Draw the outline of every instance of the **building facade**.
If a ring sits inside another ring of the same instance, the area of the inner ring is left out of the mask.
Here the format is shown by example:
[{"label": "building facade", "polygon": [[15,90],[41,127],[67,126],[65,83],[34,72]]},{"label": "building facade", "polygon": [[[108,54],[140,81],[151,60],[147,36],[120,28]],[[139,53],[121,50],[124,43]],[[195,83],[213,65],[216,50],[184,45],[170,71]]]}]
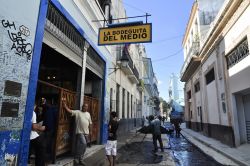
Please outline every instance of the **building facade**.
[{"label": "building facade", "polygon": [[170,77],[169,90],[169,98],[170,100],[174,100],[181,105],[184,106],[184,83],[180,81],[180,77],[177,74],[173,73],[172,73]]},{"label": "building facade", "polygon": [[145,88],[144,95],[144,115],[145,117],[151,115],[159,115],[160,113],[159,109],[160,111],[159,104],[160,104],[159,99],[159,93],[157,85],[158,85],[158,82],[154,72],[153,69],[151,58],[147,58],[146,56],[144,57],[143,58],[143,68],[144,66],[143,80]]},{"label": "building facade", "polygon": [[[108,24],[121,23],[125,19],[115,21],[111,18],[121,18],[127,16],[122,2],[113,0],[88,0],[84,1],[78,0],[67,1],[59,0],[42,0],[34,2],[27,0],[21,2],[14,0],[1,3],[0,17],[1,21],[0,26],[0,60],[1,64],[0,98],[0,140],[1,144],[0,155],[0,165],[14,164],[27,165],[28,157],[32,115],[35,101],[38,105],[42,98],[46,99],[48,107],[56,110],[55,127],[56,125],[55,137],[53,138],[54,146],[53,158],[56,159],[58,155],[68,152],[74,152],[74,148],[70,145],[74,142],[74,127],[71,123],[73,119],[68,115],[62,107],[62,99],[66,99],[68,106],[72,109],[80,109],[84,102],[88,104],[93,123],[92,140],[94,144],[104,144],[107,139],[107,129],[110,111],[116,111],[121,119],[122,134],[140,125],[143,113],[144,95],[143,73],[144,69],[142,57],[144,46],[139,44],[103,46],[98,46],[98,30]],[[130,60],[127,66],[122,66],[121,61],[124,57]],[[18,11],[14,6],[19,6]],[[27,7],[33,10],[27,11]]]},{"label": "building facade", "polygon": [[217,0],[209,1],[197,0],[194,4],[191,12],[185,35],[183,40],[184,56],[185,61],[181,73],[181,79],[185,84],[185,119],[188,127],[194,130],[202,132],[209,137],[211,137],[231,146],[238,146],[242,144],[249,143],[249,90],[249,62],[248,58],[249,52],[249,22],[247,18],[250,12],[249,7],[249,1],[235,0],[237,1]]}]

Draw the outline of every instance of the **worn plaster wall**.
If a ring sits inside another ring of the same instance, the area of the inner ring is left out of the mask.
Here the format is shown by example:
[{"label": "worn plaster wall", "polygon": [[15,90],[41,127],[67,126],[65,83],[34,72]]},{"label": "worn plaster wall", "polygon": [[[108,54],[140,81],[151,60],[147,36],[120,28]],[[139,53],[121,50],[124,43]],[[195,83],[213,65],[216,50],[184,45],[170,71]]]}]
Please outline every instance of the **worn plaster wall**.
[{"label": "worn plaster wall", "polygon": [[21,134],[23,127],[27,97],[31,64],[32,60],[37,21],[39,9],[40,1],[24,0],[25,1],[12,0],[7,1],[1,1],[0,10],[0,147],[0,165],[16,164],[20,146]]}]

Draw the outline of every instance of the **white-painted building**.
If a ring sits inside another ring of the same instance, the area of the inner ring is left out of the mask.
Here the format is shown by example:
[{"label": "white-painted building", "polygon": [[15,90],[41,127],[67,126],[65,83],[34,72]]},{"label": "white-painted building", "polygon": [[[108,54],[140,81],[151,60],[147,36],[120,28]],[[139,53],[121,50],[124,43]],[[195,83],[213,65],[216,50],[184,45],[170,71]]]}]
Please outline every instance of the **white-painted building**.
[{"label": "white-painted building", "polygon": [[157,85],[158,85],[158,81],[157,80],[154,72],[153,69],[151,58],[143,57],[144,68],[143,79],[144,84],[145,88],[144,95],[144,102],[145,116],[154,115],[158,115],[159,113],[159,103],[160,105],[159,98],[159,93]]},{"label": "white-painted building", "polygon": [[169,100],[173,100],[180,104],[180,105],[184,106],[184,83],[180,81],[180,79],[179,75],[178,75],[174,73],[172,73],[170,77],[169,88]]},{"label": "white-painted building", "polygon": [[250,117],[249,109],[250,97],[249,84],[250,73],[249,48],[250,20],[249,22],[250,12],[249,1],[235,0],[236,1],[224,0],[213,0],[209,1],[201,0],[197,0],[194,4],[191,12],[185,35],[183,40],[184,56],[185,61],[181,73],[181,79],[185,84],[185,119],[188,127],[194,130],[203,132],[207,136],[217,139],[226,144],[233,146],[239,146],[240,144],[249,143],[250,139],[249,121]]},{"label": "white-painted building", "polygon": [[[123,134],[136,127],[141,126],[142,110],[144,102],[144,92],[142,80],[144,79],[144,58],[142,44],[98,46],[98,35],[99,29],[111,24],[126,22],[126,19],[114,20],[116,18],[125,18],[126,14],[122,0],[72,0],[68,1],[62,0],[41,0],[35,1],[25,0],[21,3],[16,0],[3,2],[0,7],[0,72],[0,140],[1,144],[0,159],[0,165],[27,165],[31,127],[31,121],[33,113],[34,103],[39,104],[42,98],[46,99],[48,106],[58,112],[52,122],[55,128],[53,135],[57,135],[47,142],[54,142],[52,155],[54,159],[61,154],[76,150],[70,147],[74,141],[74,127],[71,123],[73,119],[61,105],[64,100],[70,109],[81,109],[84,102],[88,104],[88,110],[92,117],[93,125],[91,140],[95,144],[106,144],[110,111],[116,111],[121,119],[119,126],[119,134]],[[121,58],[129,59],[128,65],[122,66]],[[10,163],[5,156],[13,156]],[[150,93],[147,98],[158,95]],[[157,84],[153,84],[157,90]]]}]

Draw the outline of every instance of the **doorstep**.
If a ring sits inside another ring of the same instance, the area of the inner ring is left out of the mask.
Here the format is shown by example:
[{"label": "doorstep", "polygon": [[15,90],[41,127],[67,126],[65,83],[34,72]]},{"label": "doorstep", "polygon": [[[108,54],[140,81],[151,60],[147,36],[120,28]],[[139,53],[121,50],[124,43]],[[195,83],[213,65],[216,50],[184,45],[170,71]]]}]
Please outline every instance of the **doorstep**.
[{"label": "doorstep", "polygon": [[[47,166],[74,166],[74,157],[72,156],[68,156],[70,157],[64,157],[56,159],[56,160],[55,164],[50,164]],[[91,147],[87,147],[84,157],[84,159],[89,157],[96,153],[105,147],[103,146],[105,145],[92,145]]]}]

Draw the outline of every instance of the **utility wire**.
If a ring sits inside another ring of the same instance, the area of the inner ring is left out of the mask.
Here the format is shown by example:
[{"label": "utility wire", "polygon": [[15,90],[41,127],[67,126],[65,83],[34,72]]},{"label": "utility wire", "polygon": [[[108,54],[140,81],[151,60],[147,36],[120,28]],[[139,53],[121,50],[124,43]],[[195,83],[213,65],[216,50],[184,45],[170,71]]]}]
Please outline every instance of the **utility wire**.
[{"label": "utility wire", "polygon": [[144,11],[143,10],[138,8],[134,6],[124,2],[125,1],[119,0],[120,2],[120,3],[124,4],[129,7],[135,10],[139,11],[143,13],[149,13]]},{"label": "utility wire", "polygon": [[173,56],[178,55],[181,51],[182,53],[182,49],[180,49],[180,50],[171,55],[161,58],[153,60],[152,61],[152,62],[156,62],[160,61],[165,60]]},{"label": "utility wire", "polygon": [[170,37],[156,41],[152,41],[154,42],[151,44],[156,44],[161,43],[172,40],[183,37],[185,35],[180,35],[176,36]]},{"label": "utility wire", "polygon": [[[181,49],[176,52],[170,55],[157,59],[153,60],[151,59],[152,62],[157,62],[165,60],[173,56],[175,56],[179,54],[179,53],[183,51],[183,49]],[[144,60],[133,58],[134,61],[144,61]],[[119,50],[111,50],[115,52],[121,51]]]}]

